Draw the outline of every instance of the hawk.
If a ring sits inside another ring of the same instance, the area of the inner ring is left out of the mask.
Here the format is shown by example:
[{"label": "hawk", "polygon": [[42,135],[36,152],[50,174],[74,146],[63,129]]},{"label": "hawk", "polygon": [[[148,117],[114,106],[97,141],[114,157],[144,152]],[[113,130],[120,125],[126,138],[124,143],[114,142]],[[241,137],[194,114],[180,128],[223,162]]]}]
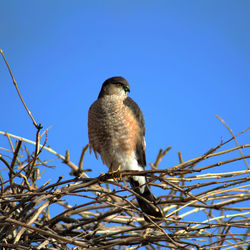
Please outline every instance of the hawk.
[{"label": "hawk", "polygon": [[[97,100],[93,103],[89,109],[88,116],[88,131],[90,150],[93,150],[97,159],[100,154],[103,163],[109,167],[109,171],[113,172],[118,170],[122,171],[127,170],[132,170],[143,171],[146,165],[145,148],[145,134],[144,117],[140,108],[127,94],[130,91],[128,82],[122,77],[113,77],[106,80],[103,84]],[[156,199],[149,187],[145,176],[132,176],[127,179],[130,183],[132,189],[137,193],[136,197],[141,210],[156,221],[163,217],[162,211],[160,209],[156,204]],[[147,217],[144,218],[148,221]]]}]

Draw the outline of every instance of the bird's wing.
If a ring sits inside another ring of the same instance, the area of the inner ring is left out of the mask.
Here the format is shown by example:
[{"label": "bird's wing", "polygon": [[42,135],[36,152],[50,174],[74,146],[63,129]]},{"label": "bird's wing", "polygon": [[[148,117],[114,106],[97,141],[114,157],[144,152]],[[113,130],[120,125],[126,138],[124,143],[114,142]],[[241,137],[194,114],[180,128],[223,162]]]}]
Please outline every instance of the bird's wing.
[{"label": "bird's wing", "polygon": [[145,167],[146,165],[145,146],[145,140],[144,135],[145,137],[145,123],[143,114],[137,103],[133,101],[130,97],[126,97],[124,101],[124,105],[128,106],[131,110],[135,117],[138,123],[140,131],[139,130],[139,135],[137,139],[136,146],[136,155],[138,163],[140,166]]}]

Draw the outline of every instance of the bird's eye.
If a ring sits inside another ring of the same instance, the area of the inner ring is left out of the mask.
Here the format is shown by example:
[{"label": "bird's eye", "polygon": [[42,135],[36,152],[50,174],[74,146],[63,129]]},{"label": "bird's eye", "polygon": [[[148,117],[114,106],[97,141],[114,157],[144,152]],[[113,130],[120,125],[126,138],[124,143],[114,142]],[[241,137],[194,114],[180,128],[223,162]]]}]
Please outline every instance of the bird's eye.
[{"label": "bird's eye", "polygon": [[118,87],[122,87],[122,84],[120,83],[116,83],[117,88]]}]

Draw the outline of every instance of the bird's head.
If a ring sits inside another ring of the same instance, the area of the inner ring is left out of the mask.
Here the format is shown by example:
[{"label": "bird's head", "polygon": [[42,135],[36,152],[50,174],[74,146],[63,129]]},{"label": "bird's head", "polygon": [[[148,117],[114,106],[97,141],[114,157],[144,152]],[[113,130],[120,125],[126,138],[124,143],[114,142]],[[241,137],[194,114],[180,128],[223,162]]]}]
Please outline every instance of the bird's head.
[{"label": "bird's head", "polygon": [[102,88],[99,94],[98,98],[101,98],[108,95],[114,95],[123,96],[127,96],[127,92],[130,92],[129,85],[127,81],[122,77],[113,77],[108,79],[103,83]]}]

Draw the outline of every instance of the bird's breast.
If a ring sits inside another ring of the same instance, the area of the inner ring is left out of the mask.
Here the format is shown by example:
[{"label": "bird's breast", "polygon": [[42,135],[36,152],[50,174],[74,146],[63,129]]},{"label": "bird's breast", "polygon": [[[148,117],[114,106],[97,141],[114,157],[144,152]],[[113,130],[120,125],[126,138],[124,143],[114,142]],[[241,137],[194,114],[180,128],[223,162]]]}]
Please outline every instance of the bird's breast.
[{"label": "bird's breast", "polygon": [[90,144],[93,149],[100,154],[105,164],[107,164],[107,159],[110,163],[110,160],[105,158],[118,158],[125,155],[131,155],[135,152],[136,146],[137,136],[139,136],[139,130],[138,123],[132,112],[129,107],[123,104],[124,98],[115,97],[106,97],[98,99],[91,107],[89,111],[89,136]]}]

